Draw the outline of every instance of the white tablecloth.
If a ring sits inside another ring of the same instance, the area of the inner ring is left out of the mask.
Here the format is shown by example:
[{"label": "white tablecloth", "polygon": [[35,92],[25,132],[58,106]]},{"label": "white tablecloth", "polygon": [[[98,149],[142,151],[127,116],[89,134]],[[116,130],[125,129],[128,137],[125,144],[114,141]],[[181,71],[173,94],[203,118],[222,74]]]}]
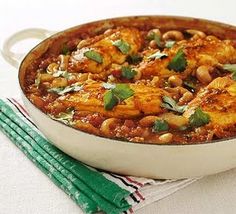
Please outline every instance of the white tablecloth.
[{"label": "white tablecloth", "polygon": [[[173,15],[192,16],[216,20],[236,25],[236,1],[232,0],[202,0],[194,1],[174,0],[170,1],[164,0],[113,0],[107,1],[103,0],[97,1],[88,0],[84,1],[80,0],[55,1],[43,0],[20,0],[16,1],[12,0],[0,0],[0,40],[1,44],[6,37],[19,30],[31,27],[39,27],[54,30],[61,30],[84,22],[111,17],[129,15],[160,14]],[[45,176],[0,132],[0,213],[3,214],[44,214],[48,213],[53,214],[65,214],[82,213],[72,200],[57,187]],[[211,213],[219,214],[226,213],[236,213],[236,169],[215,175],[208,176],[160,201],[148,206],[136,213],[156,213],[161,214],[178,213],[184,214]],[[15,97],[19,96],[19,92],[17,80],[17,71],[0,58],[0,96],[6,96]],[[19,45],[14,49],[22,51],[27,51],[36,41],[28,41]]]}]

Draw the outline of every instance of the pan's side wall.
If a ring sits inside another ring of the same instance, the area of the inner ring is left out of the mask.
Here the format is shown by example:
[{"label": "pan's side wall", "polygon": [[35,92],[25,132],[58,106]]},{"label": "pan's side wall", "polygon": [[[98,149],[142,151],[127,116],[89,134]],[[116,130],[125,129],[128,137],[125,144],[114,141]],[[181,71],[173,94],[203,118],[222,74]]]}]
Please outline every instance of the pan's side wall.
[{"label": "pan's side wall", "polygon": [[179,179],[189,177],[197,177],[215,173],[230,169],[236,166],[236,141],[233,139],[216,143],[201,144],[195,145],[162,145],[140,144],[130,143],[98,137],[93,135],[87,134],[71,128],[55,121],[51,119],[32,105],[27,98],[23,95],[24,102],[31,116],[40,129],[53,143],[57,147],[69,155],[89,165],[106,170],[121,174],[153,178],[172,179]]}]

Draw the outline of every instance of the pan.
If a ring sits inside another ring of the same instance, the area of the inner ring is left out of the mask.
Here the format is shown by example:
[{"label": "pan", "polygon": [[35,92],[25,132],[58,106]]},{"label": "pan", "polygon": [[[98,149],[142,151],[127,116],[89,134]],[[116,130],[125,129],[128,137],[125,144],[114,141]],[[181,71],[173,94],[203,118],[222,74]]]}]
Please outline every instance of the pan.
[{"label": "pan", "polygon": [[[91,166],[116,173],[150,178],[167,179],[182,179],[182,178],[203,176],[216,173],[230,169],[236,166],[236,138],[231,138],[198,144],[178,145],[164,145],[136,143],[129,142],[97,136],[75,129],[52,119],[36,107],[25,95],[24,81],[27,67],[31,65],[35,60],[39,58],[47,51],[51,49],[55,49],[61,44],[75,37],[85,33],[92,35],[110,28],[121,26],[134,27],[148,29],[158,27],[166,31],[170,29],[176,29],[180,30],[191,29],[197,29],[216,36],[220,38],[226,38],[236,40],[236,27],[221,23],[195,18],[168,16],[136,16],[134,17],[122,17],[97,21],[80,25],[57,33],[42,29],[27,29],[17,33],[8,38],[3,45],[2,52],[3,57],[12,65],[18,68],[18,77],[24,103],[30,115],[39,128],[52,143],[61,150],[74,158],[79,160]],[[38,38],[44,40],[35,47],[21,60],[22,56],[11,51],[11,47],[18,42],[28,38]]]}]

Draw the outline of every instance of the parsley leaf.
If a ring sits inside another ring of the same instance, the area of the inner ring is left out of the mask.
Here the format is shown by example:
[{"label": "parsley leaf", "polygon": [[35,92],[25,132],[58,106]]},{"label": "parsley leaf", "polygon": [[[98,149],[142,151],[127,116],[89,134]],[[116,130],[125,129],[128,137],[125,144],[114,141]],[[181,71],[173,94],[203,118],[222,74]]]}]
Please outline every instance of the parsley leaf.
[{"label": "parsley leaf", "polygon": [[236,81],[236,73],[235,71],[232,75],[232,79]]},{"label": "parsley leaf", "polygon": [[192,127],[198,127],[208,124],[210,121],[210,117],[206,112],[205,114],[199,106],[191,116],[190,115],[189,122]]},{"label": "parsley leaf", "polygon": [[233,73],[236,72],[236,64],[225,64],[223,65],[223,69],[224,69],[228,71],[233,72]]},{"label": "parsley leaf", "polygon": [[123,54],[128,54],[131,49],[130,45],[126,42],[125,41],[120,39],[121,40],[117,40],[112,43],[114,45],[112,46],[116,46]]},{"label": "parsley leaf", "polygon": [[37,72],[37,76],[35,80],[35,84],[37,87],[38,88],[40,84],[41,80],[40,82],[40,75],[42,74],[38,73]]},{"label": "parsley leaf", "polygon": [[153,132],[157,132],[166,131],[169,129],[169,125],[168,124],[165,120],[161,119],[157,119],[154,123],[152,130]]},{"label": "parsley leaf", "polygon": [[186,105],[181,106],[177,105],[176,101],[172,98],[167,96],[163,96],[162,98],[163,100],[163,104],[162,102],[161,107],[163,107],[169,110],[171,110],[179,113],[183,113],[186,109]]},{"label": "parsley leaf", "polygon": [[106,89],[113,89],[117,86],[115,84],[107,83],[102,83],[102,86]]},{"label": "parsley leaf", "polygon": [[194,93],[196,89],[196,81],[197,81],[195,77],[191,76],[188,76],[183,82],[184,86],[190,91]]},{"label": "parsley leaf", "polygon": [[100,64],[103,63],[103,58],[100,53],[97,52],[93,50],[88,50],[90,51],[86,51],[84,54],[84,56],[85,56],[90,59]]},{"label": "parsley leaf", "polygon": [[236,64],[224,64],[223,67],[223,69],[228,71],[232,72],[232,76],[233,80],[236,80]]},{"label": "parsley leaf", "polygon": [[65,77],[63,78],[70,79],[72,76],[72,74],[67,72],[68,71],[64,71],[58,70],[57,72],[53,73],[53,77]]},{"label": "parsley leaf", "polygon": [[46,91],[50,92],[55,93],[59,95],[64,95],[65,93],[72,92],[80,91],[83,87],[82,85],[73,84],[71,85],[66,87],[52,88],[51,88]]},{"label": "parsley leaf", "polygon": [[172,48],[173,46],[176,42],[174,41],[168,40],[170,41],[166,41],[165,43],[165,47],[168,48]]},{"label": "parsley leaf", "polygon": [[142,61],[143,57],[141,55],[135,54],[133,55],[129,55],[127,58],[127,62],[130,64],[136,64]]},{"label": "parsley leaf", "polygon": [[161,39],[159,35],[158,35],[154,32],[153,31],[147,36],[148,40],[151,40],[149,41],[154,40],[156,42],[157,46],[161,48],[162,47],[161,43]]},{"label": "parsley leaf", "polygon": [[132,67],[126,66],[122,66],[121,71],[121,73],[122,77],[123,77],[130,80],[131,79],[135,78],[134,77],[137,73],[138,72],[133,69],[130,68]]},{"label": "parsley leaf", "polygon": [[119,100],[113,93],[112,91],[107,91],[104,96],[103,98],[104,102],[104,106],[105,110],[112,110],[114,106],[116,106],[118,104]]},{"label": "parsley leaf", "polygon": [[165,53],[161,53],[160,51],[157,51],[157,52],[147,57],[149,59],[161,59],[169,56]]},{"label": "parsley leaf", "polygon": [[56,120],[64,123],[68,125],[72,125],[72,124],[74,113],[75,112],[74,109],[69,109],[65,112],[60,112],[59,115],[55,116],[53,115],[49,115],[50,117]]},{"label": "parsley leaf", "polygon": [[115,88],[113,89],[112,90],[113,93],[118,97],[120,101],[122,101],[134,95],[134,91],[128,86],[130,85],[124,84],[117,84]]},{"label": "parsley leaf", "polygon": [[70,53],[70,51],[69,47],[65,44],[63,44],[61,49],[61,53],[64,55],[66,55]]},{"label": "parsley leaf", "polygon": [[187,63],[184,52],[183,53],[183,49],[179,49],[176,55],[172,59],[169,63],[167,68],[171,70],[173,70],[177,72],[183,72],[185,69],[187,65]]},{"label": "parsley leaf", "polygon": [[110,110],[120,102],[132,96],[133,96],[134,92],[129,86],[130,85],[124,84],[117,84],[115,87],[105,93],[103,99],[104,103],[104,107],[106,110]]}]

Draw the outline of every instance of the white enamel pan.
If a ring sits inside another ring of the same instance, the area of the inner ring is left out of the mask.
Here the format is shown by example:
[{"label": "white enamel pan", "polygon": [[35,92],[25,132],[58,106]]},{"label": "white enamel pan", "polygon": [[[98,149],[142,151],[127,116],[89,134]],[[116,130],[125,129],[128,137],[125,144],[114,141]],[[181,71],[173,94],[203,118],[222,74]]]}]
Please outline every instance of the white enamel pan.
[{"label": "white enamel pan", "polygon": [[[140,176],[151,178],[172,179],[177,179],[202,176],[216,173],[236,167],[236,137],[232,138],[205,143],[190,145],[158,145],[138,143],[134,143],[95,136],[75,129],[67,126],[50,118],[30,102],[24,93],[24,81],[26,68],[36,59],[49,50],[56,51],[60,44],[75,36],[79,36],[84,33],[94,34],[116,26],[132,26],[149,29],[154,28],[161,28],[165,30],[174,29],[197,29],[217,36],[221,38],[226,38],[236,40],[236,27],[216,22],[194,18],[163,16],[140,16],[138,17],[124,17],[98,21],[77,26],[55,34],[51,36],[52,32],[41,29],[29,29],[16,33],[6,40],[3,46],[2,54],[7,61],[14,66],[19,68],[19,81],[22,93],[22,97],[25,105],[30,115],[39,128],[54,145],[69,155],[89,165],[105,170],[127,175]],[[16,43],[21,40],[31,37],[45,39],[30,51],[19,65],[21,55],[17,55],[11,51],[11,47]]]}]

